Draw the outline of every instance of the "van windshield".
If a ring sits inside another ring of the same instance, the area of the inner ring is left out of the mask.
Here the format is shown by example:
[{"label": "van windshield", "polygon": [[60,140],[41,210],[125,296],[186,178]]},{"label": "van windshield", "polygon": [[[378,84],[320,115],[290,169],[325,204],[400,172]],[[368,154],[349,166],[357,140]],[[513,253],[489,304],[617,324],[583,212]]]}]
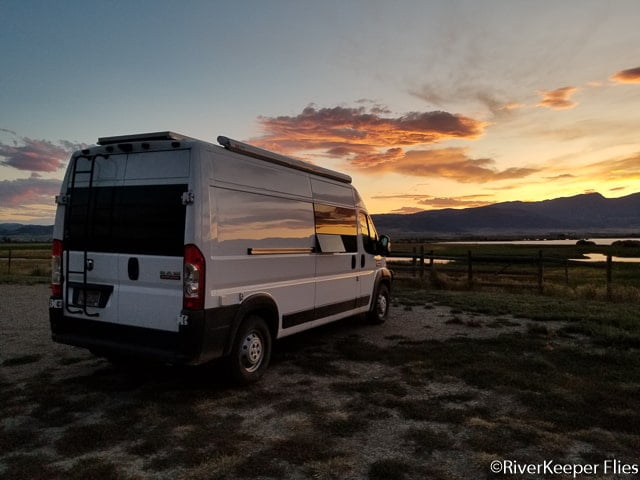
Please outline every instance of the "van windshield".
[{"label": "van windshield", "polygon": [[187,189],[187,184],[168,185],[122,186],[94,187],[78,187],[70,191],[71,202],[68,206],[65,227],[65,239],[71,250],[147,255],[182,256],[184,245],[185,209],[181,199],[182,195]]}]

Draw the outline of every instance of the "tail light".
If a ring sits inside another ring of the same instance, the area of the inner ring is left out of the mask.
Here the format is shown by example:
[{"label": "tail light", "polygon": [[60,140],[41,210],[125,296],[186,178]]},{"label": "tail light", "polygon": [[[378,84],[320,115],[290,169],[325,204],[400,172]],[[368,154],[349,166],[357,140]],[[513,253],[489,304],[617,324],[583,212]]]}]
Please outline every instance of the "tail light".
[{"label": "tail light", "polygon": [[62,296],[62,266],[63,244],[61,240],[53,240],[52,246],[51,269],[51,287],[52,295],[57,296]]},{"label": "tail light", "polygon": [[201,251],[194,245],[186,245],[184,251],[183,299],[183,308],[189,310],[199,310],[204,308],[205,274],[205,259]]}]

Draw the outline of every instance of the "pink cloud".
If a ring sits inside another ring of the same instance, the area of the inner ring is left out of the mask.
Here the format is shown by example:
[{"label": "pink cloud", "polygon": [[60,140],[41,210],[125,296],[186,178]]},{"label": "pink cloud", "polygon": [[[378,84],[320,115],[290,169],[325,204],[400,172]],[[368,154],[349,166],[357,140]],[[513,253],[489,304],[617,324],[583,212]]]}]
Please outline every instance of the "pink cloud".
[{"label": "pink cloud", "polygon": [[49,204],[53,205],[55,196],[60,192],[61,180],[32,177],[27,179],[8,180],[0,181],[0,204],[4,207],[22,207],[26,205],[43,204]]},{"label": "pink cloud", "polygon": [[[83,147],[83,145],[76,144],[65,140],[60,140],[57,144],[47,140],[36,140],[25,137],[18,137],[10,143],[0,142],[0,165],[9,166],[21,170],[36,172],[54,172],[64,167],[72,151]],[[3,133],[11,133],[15,138],[14,132],[2,128]]]}]

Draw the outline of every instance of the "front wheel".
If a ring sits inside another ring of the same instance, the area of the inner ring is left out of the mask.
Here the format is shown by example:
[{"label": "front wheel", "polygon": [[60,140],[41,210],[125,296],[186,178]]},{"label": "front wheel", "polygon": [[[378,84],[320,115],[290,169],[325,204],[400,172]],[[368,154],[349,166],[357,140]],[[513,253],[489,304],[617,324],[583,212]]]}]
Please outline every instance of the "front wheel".
[{"label": "front wheel", "polygon": [[380,284],[376,292],[371,309],[367,314],[367,318],[370,323],[381,324],[385,322],[388,316],[390,303],[390,297],[389,288],[384,284]]},{"label": "front wheel", "polygon": [[230,357],[228,359],[229,370],[232,378],[235,382],[245,384],[257,381],[264,373],[270,361],[271,349],[271,336],[268,328],[264,320],[258,316],[253,315],[246,318],[242,323],[236,335]]}]

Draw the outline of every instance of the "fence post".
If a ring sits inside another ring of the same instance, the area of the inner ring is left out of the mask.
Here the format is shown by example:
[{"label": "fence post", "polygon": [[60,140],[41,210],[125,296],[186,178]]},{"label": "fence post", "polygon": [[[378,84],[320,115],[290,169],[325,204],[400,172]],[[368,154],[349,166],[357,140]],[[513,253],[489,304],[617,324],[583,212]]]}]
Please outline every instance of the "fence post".
[{"label": "fence post", "polygon": [[473,278],[472,257],[472,253],[470,249],[468,252],[468,288],[472,290],[473,284]]},{"label": "fence post", "polygon": [[607,299],[609,302],[612,298],[612,258],[611,254],[608,254],[606,264],[606,289]]},{"label": "fence post", "polygon": [[565,282],[568,287],[569,284],[569,259],[566,259],[565,262]]},{"label": "fence post", "polygon": [[12,251],[13,250],[9,249],[8,254],[8,268],[7,273],[10,274],[11,274],[11,265],[12,255]]},{"label": "fence post", "polygon": [[430,250],[429,254],[429,258],[430,264],[429,262],[430,270],[432,273],[434,270],[435,265],[434,258],[434,251],[432,250]]},{"label": "fence post", "polygon": [[424,245],[420,245],[420,269],[419,273],[421,280],[424,276],[424,266],[425,268],[424,259]]},{"label": "fence post", "polygon": [[542,250],[539,250],[538,255],[538,290],[541,295],[544,291],[544,284],[543,263],[543,254]]},{"label": "fence post", "polygon": [[414,276],[415,278],[416,273],[416,269],[417,253],[417,249],[418,248],[414,247],[412,249],[413,254],[412,255],[412,276]]}]

